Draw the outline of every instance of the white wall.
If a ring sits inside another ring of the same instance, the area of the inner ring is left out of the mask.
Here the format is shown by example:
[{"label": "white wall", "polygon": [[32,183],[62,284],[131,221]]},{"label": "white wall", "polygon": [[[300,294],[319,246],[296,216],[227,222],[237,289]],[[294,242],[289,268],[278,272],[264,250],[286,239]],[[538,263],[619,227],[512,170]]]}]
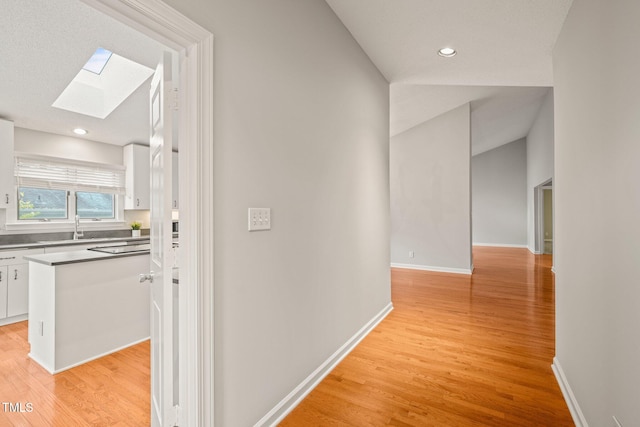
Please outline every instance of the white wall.
[{"label": "white wall", "polygon": [[[390,149],[391,203],[391,260],[393,265],[469,273],[471,269],[470,150],[470,105],[466,104],[451,111],[408,130],[391,138]],[[414,259],[409,256],[409,251],[414,251]]]},{"label": "white wall", "polygon": [[640,122],[637,115],[640,110],[640,57],[632,53],[634,41],[640,39],[640,3],[635,0],[575,0],[554,51],[555,109],[555,216],[556,316],[556,361],[563,371],[588,424],[592,426],[613,426],[612,415],[624,426],[637,425],[640,415],[640,364],[640,335],[637,330],[640,323],[640,289],[637,276],[640,254]]},{"label": "white wall", "polygon": [[98,142],[87,139],[60,135],[15,127],[15,151],[78,160],[110,164],[123,165],[123,160],[122,147]]},{"label": "white wall", "polygon": [[526,246],[527,240],[527,143],[525,139],[521,139],[486,152],[473,156],[471,161],[472,179],[472,202],[473,244],[481,244],[512,246]]},{"label": "white wall", "polygon": [[535,237],[535,214],[534,189],[538,186],[549,181],[553,178],[554,160],[554,123],[553,90],[549,89],[538,114],[527,137],[527,245],[532,252],[536,252]]},{"label": "white wall", "polygon": [[[387,83],[324,1],[174,0],[166,2],[215,34],[214,178],[215,182],[215,416],[217,426],[250,426],[258,421],[372,318],[390,303],[388,158],[389,154],[389,88]],[[271,207],[272,231],[247,233],[247,211],[248,207]]]}]

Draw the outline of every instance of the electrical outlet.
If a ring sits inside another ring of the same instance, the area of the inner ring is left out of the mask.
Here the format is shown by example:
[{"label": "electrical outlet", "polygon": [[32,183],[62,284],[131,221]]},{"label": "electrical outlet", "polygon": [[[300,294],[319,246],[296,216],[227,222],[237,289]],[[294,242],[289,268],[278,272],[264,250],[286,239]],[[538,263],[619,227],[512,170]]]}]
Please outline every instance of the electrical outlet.
[{"label": "electrical outlet", "polygon": [[410,258],[414,258],[414,251],[409,251],[409,256]]},{"label": "electrical outlet", "polygon": [[271,208],[248,208],[248,231],[271,230]]}]

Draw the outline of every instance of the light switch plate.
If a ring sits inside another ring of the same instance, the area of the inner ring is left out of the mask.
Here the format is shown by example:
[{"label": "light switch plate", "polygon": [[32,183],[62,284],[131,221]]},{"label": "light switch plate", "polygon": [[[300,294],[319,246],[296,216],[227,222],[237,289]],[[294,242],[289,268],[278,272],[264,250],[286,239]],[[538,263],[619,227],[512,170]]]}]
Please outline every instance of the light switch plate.
[{"label": "light switch plate", "polygon": [[248,231],[271,230],[271,208],[248,208]]}]

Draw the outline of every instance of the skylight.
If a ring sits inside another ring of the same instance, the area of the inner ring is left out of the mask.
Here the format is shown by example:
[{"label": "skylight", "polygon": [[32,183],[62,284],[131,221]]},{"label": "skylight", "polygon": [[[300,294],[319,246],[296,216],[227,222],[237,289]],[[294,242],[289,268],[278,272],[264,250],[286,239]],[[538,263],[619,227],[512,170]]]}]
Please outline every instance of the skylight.
[{"label": "skylight", "polygon": [[100,47],[92,56],[83,68],[78,73],[52,105],[54,107],[102,119],[106,118],[110,114],[142,84],[153,74],[154,70],[111,52]]},{"label": "skylight", "polygon": [[110,58],[112,54],[112,52],[103,48],[98,48],[84,66],[83,69],[84,70],[91,72],[95,74],[101,74],[103,70]]}]

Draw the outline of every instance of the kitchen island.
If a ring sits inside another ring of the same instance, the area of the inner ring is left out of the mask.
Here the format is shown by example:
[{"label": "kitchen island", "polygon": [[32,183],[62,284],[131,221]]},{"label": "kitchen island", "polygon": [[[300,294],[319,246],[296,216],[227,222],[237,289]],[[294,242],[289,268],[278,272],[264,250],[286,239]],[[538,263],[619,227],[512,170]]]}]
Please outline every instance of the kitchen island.
[{"label": "kitchen island", "polygon": [[31,348],[29,356],[48,371],[54,374],[146,340],[150,335],[149,288],[148,283],[139,283],[139,274],[149,271],[149,248],[140,247],[135,251],[119,252],[113,249],[108,253],[92,250],[85,250],[29,256],[24,258],[29,261],[29,320],[28,335]]}]

